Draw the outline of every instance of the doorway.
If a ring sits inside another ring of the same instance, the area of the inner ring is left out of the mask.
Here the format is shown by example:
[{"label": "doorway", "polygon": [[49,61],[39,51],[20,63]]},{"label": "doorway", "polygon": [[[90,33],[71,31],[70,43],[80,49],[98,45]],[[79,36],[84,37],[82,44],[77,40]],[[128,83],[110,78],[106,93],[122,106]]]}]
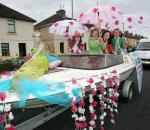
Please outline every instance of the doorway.
[{"label": "doorway", "polygon": [[19,43],[19,56],[22,57],[26,56],[26,43]]}]

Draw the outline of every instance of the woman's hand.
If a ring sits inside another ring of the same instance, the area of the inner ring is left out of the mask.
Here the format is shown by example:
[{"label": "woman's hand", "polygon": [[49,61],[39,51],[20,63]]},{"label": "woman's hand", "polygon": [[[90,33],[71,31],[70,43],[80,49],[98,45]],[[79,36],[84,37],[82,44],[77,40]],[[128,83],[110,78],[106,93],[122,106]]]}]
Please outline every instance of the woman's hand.
[{"label": "woman's hand", "polygon": [[100,37],[98,38],[99,42],[104,43],[103,39],[104,38]]}]

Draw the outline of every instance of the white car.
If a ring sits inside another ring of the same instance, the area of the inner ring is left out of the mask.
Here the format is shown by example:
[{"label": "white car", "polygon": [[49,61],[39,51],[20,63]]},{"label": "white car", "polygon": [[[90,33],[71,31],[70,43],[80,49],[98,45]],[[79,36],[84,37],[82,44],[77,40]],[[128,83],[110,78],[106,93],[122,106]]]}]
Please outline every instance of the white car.
[{"label": "white car", "polygon": [[136,52],[137,52],[139,57],[141,58],[143,64],[150,64],[150,39],[141,39],[138,45],[137,44]]}]

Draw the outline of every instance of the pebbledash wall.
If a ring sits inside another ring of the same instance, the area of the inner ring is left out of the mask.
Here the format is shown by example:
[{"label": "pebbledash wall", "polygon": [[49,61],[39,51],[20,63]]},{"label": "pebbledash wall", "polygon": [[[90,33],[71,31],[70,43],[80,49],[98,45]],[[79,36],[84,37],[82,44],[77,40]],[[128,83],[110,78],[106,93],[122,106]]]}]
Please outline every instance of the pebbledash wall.
[{"label": "pebbledash wall", "polygon": [[26,49],[26,54],[28,54],[31,50],[33,47],[33,40],[32,35],[34,31],[33,26],[33,22],[31,22],[20,20],[15,20],[14,18],[15,22],[15,32],[13,33],[8,33],[8,25],[7,20],[9,19],[0,17],[0,57],[1,59],[2,55],[1,43],[8,43],[9,45],[9,51],[10,57],[17,57],[15,56],[19,55],[19,43],[25,43]]}]

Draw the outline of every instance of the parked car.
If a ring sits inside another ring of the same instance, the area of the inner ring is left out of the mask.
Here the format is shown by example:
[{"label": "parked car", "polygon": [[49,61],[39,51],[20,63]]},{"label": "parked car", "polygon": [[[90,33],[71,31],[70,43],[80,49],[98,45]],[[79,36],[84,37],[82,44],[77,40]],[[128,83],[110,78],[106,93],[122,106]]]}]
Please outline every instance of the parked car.
[{"label": "parked car", "polygon": [[136,51],[141,59],[143,64],[150,64],[150,39],[141,39],[138,44],[136,50]]}]

